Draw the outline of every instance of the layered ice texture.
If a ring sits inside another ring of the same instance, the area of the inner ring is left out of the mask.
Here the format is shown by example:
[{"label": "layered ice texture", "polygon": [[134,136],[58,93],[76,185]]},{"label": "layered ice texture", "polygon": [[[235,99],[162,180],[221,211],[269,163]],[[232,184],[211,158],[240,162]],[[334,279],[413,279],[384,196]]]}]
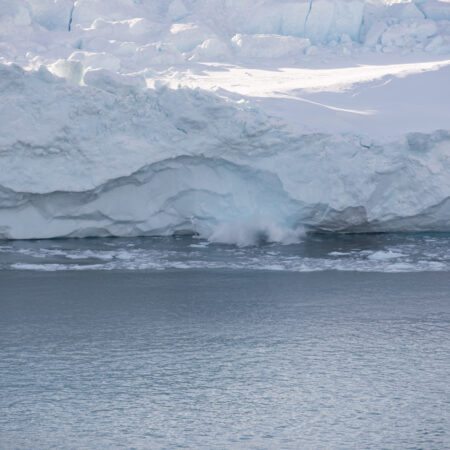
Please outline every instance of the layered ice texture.
[{"label": "layered ice texture", "polygon": [[18,0],[0,4],[0,238],[13,239],[65,237],[197,234],[211,241],[250,244],[263,240],[288,243],[297,241],[305,231],[352,232],[397,231],[450,231],[450,3],[438,1],[387,3],[378,1],[316,0],[307,1],[159,0]]}]

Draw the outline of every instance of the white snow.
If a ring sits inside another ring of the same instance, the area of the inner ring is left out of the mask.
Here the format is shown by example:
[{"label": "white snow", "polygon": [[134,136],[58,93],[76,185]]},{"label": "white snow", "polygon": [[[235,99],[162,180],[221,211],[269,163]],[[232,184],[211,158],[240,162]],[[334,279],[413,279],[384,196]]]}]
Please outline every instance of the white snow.
[{"label": "white snow", "polygon": [[352,0],[270,1],[240,0],[17,0],[0,3],[0,238],[32,238],[61,236],[160,235],[195,232],[213,241],[247,244],[260,240],[294,242],[309,228],[333,231],[450,231],[450,3],[432,0],[417,3]]}]

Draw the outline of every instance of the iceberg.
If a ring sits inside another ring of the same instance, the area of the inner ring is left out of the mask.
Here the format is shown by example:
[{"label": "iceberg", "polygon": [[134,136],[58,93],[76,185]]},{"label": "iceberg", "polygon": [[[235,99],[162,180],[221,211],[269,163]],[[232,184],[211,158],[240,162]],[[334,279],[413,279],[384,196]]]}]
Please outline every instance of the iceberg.
[{"label": "iceberg", "polygon": [[34,2],[22,0],[0,8],[0,210],[0,239],[106,236],[142,236],[197,234],[212,241],[246,245],[260,241],[295,242],[307,231],[338,232],[450,231],[450,26],[446,2],[398,3],[314,0],[309,2],[159,1],[91,0]]}]

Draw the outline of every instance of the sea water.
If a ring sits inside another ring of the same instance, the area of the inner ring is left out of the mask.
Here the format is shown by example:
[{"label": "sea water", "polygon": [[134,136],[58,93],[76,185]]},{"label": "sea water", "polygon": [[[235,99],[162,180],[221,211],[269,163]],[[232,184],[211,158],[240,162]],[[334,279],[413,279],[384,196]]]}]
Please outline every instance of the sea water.
[{"label": "sea water", "polygon": [[291,247],[271,244],[243,248],[212,244],[193,238],[102,239],[0,242],[0,448],[431,448],[449,448],[450,444],[450,247],[447,235],[397,235],[315,236]]}]

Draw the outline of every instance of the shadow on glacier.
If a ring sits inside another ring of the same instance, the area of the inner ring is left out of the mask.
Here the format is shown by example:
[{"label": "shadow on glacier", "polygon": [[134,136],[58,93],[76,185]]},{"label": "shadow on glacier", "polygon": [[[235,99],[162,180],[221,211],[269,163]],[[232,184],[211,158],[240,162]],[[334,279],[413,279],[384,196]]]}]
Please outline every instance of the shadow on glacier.
[{"label": "shadow on glacier", "polygon": [[[114,236],[168,235],[177,234],[198,234],[209,239],[226,242],[230,240],[242,244],[248,241],[281,241],[302,223],[304,206],[301,202],[292,200],[284,190],[280,179],[272,173],[229,162],[220,158],[209,158],[201,156],[180,156],[148,165],[130,175],[111,180],[92,190],[81,192],[70,192],[60,191],[43,194],[22,193],[3,188],[0,195],[1,217],[0,237],[7,238]],[[33,223],[32,229],[28,228],[28,223]]]},{"label": "shadow on glacier", "polygon": [[196,234],[211,241],[244,245],[252,245],[264,242],[294,243],[299,241],[306,231],[335,232],[444,231],[450,221],[450,197],[412,217],[398,217],[383,221],[369,220],[364,206],[352,206],[339,211],[319,202],[308,204],[290,197],[277,175],[268,171],[233,163],[220,158],[210,158],[203,156],[179,156],[148,165],[129,175],[110,180],[94,189],[81,192],[59,191],[41,194],[18,192],[3,187],[0,191],[0,239],[24,239],[66,237],[147,236],[165,236],[177,234]]}]

